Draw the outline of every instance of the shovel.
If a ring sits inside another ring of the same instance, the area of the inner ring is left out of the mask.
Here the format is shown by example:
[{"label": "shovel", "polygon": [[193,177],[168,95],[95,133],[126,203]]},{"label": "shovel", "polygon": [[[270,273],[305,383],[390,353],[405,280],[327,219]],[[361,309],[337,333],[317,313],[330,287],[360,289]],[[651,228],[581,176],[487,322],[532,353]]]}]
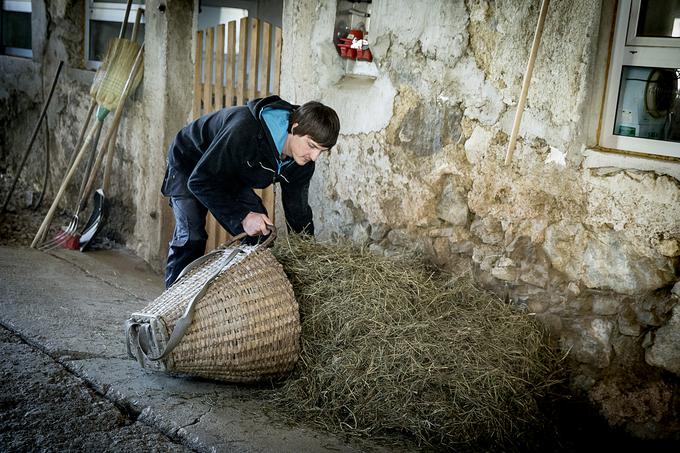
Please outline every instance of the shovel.
[{"label": "shovel", "polygon": [[[105,194],[108,190],[108,186],[112,157],[115,147],[115,140],[109,141],[104,148],[107,153],[107,160],[104,175],[104,181],[101,188],[97,189],[94,194],[93,210],[89,218],[79,236],[78,247],[82,253],[87,249],[91,242],[104,225],[108,219],[109,207],[110,203],[106,198]],[[119,121],[115,121],[111,129],[115,131],[112,137],[115,137]]]},{"label": "shovel", "polygon": [[87,249],[93,239],[108,219],[109,207],[109,203],[106,199],[102,188],[95,190],[94,199],[94,204],[93,211],[82,231],[80,235],[79,244],[80,251],[83,252]]}]

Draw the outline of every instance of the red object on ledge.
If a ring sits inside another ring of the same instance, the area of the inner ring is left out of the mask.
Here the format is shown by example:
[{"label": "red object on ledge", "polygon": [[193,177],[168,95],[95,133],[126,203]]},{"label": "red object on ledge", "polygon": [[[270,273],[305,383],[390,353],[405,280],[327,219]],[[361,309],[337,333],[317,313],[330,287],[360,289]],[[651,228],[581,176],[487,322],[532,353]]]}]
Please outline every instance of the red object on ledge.
[{"label": "red object on ledge", "polygon": [[349,38],[351,36],[354,38],[359,39],[363,39],[364,34],[362,33],[364,32],[358,29],[352,29],[348,35],[348,38],[352,41],[352,38]]},{"label": "red object on ledge", "polygon": [[372,60],[372,53],[370,49],[365,49],[367,50],[358,50],[357,53],[356,59],[371,62]]},{"label": "red object on ledge", "polygon": [[[341,44],[336,45],[340,51],[340,56],[343,58],[356,58],[356,50],[351,48],[352,42],[353,40],[349,38],[340,38]],[[354,51],[354,57],[352,57],[352,51]]]},{"label": "red object on ledge", "polygon": [[347,36],[348,37],[339,38],[340,43],[337,46],[341,58],[351,59],[353,60],[372,61],[372,53],[368,47],[364,49],[353,49],[351,47],[355,40],[362,40],[364,35],[363,31],[356,29],[352,29]]}]

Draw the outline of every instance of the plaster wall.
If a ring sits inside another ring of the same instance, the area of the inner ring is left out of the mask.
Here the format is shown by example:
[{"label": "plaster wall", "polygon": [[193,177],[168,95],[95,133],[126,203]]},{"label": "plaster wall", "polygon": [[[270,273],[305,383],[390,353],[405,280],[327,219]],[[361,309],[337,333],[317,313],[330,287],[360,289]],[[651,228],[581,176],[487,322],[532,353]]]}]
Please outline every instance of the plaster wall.
[{"label": "plaster wall", "polygon": [[[301,0],[285,2],[282,95],[297,104],[316,98],[336,109],[341,119],[341,136],[336,147],[318,161],[310,193],[319,238],[347,237],[382,254],[394,254],[406,247],[420,250],[440,265],[462,270],[469,265],[479,281],[535,313],[561,342],[579,368],[578,387],[590,391],[598,387],[609,398],[629,398],[620,388],[603,379],[603,371],[624,363],[624,368],[654,369],[649,378],[673,367],[642,361],[633,351],[625,354],[615,348],[641,349],[629,337],[648,332],[667,322],[676,299],[669,291],[677,279],[680,232],[680,186],[677,162],[625,159],[592,151],[606,66],[607,47],[614,2],[551,2],[512,164],[503,164],[541,2],[526,0],[499,2],[482,0],[440,1],[373,0],[369,37],[375,64],[375,80],[355,77],[332,46],[337,2]],[[639,428],[634,417],[624,417],[622,424],[634,431]]]}]

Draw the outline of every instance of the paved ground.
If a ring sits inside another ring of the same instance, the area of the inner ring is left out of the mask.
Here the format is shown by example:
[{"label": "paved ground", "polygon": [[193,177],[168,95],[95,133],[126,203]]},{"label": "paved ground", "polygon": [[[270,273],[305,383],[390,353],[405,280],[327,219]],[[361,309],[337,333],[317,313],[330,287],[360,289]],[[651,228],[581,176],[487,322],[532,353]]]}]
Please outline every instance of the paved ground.
[{"label": "paved ground", "polygon": [[[123,325],[130,313],[141,308],[162,292],[162,279],[141,260],[123,250],[100,250],[88,253],[61,250],[48,254],[24,247],[0,247],[0,324],[11,332],[0,332],[2,395],[0,402],[0,446],[3,450],[24,451],[28,450],[127,451],[138,448],[144,451],[206,451],[261,452],[383,451],[376,444],[354,440],[350,443],[324,432],[289,425],[255,398],[253,390],[247,387],[147,373],[125,355]],[[31,401],[32,394],[40,397]]]},{"label": "paved ground", "polygon": [[192,451],[162,434],[158,430],[135,420],[134,416],[123,411],[88,387],[86,383],[75,376],[49,356],[29,345],[4,328],[0,328],[0,445],[5,452],[44,451],[128,451],[187,452]]}]

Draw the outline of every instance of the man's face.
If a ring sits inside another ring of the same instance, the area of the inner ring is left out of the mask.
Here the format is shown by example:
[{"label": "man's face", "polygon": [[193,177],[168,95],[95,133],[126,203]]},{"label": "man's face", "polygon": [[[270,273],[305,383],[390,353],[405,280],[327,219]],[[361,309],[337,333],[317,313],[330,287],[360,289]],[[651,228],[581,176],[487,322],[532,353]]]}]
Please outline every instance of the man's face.
[{"label": "man's face", "polygon": [[321,153],[328,150],[317,143],[308,135],[302,136],[294,135],[294,130],[298,123],[294,123],[288,136],[286,143],[284,147],[283,154],[289,157],[292,157],[298,165],[304,165],[311,161],[316,161]]}]

